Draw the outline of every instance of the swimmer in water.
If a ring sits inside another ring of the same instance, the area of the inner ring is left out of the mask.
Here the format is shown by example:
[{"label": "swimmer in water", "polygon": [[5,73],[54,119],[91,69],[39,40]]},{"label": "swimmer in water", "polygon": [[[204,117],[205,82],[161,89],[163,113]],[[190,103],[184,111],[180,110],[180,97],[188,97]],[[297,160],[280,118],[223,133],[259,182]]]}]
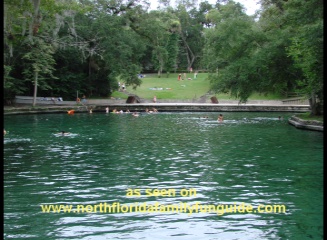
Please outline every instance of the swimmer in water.
[{"label": "swimmer in water", "polygon": [[224,115],[220,114],[217,120],[219,121],[217,122],[222,122],[223,120],[223,116]]},{"label": "swimmer in water", "polygon": [[61,131],[62,132],[58,133],[58,135],[65,136],[69,135],[70,133],[69,132]]}]

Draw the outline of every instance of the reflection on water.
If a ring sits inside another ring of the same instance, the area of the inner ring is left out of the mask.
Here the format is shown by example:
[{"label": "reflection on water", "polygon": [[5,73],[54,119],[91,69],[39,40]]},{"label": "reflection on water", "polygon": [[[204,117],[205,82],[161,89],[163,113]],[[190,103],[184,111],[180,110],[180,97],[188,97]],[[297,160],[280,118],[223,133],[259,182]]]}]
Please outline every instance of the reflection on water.
[{"label": "reflection on water", "polygon": [[[5,116],[5,128],[10,131],[4,138],[4,237],[8,239],[203,239],[322,239],[322,169],[323,135],[318,132],[298,130],[287,123],[288,114],[282,113],[285,120],[279,120],[277,113],[224,113],[224,122],[217,122],[217,113],[177,113],[141,114],[137,119],[128,114],[119,114],[94,114]],[[213,212],[186,213],[180,212],[154,213],[142,212],[112,213],[42,213],[40,205],[51,204],[94,204],[115,202],[122,204],[177,204],[184,203],[191,206],[197,203],[208,205],[226,204],[230,205],[246,203],[256,208],[262,204],[282,204],[286,206],[286,213],[226,213],[220,216]],[[168,189],[177,191],[174,196],[149,196],[145,194],[147,190]],[[182,189],[195,189],[197,193],[190,196],[181,196]],[[128,189],[138,189],[142,196],[127,196]],[[60,131],[71,132],[70,136],[55,136]]]}]

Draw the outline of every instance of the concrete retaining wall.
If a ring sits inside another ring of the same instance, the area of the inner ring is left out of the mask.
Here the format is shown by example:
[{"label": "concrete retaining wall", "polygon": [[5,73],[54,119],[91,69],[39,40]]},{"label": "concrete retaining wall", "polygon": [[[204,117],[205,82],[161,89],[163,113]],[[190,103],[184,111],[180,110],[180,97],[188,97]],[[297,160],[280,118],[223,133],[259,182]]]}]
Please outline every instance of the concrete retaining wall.
[{"label": "concrete retaining wall", "polygon": [[[36,105],[56,105],[60,106],[67,105],[73,106],[76,105],[88,105],[93,104],[98,105],[117,104],[122,104],[126,103],[126,100],[122,99],[95,99],[87,100],[84,102],[77,103],[76,101],[58,101],[56,98],[53,102],[53,100],[42,100],[45,98],[41,97],[37,97],[36,100]],[[16,96],[15,101],[14,99],[14,104],[28,104],[32,105],[33,103],[33,97],[27,96]]]},{"label": "concrete retaining wall", "polygon": [[[308,100],[303,100],[299,101],[299,100],[292,99],[290,100],[249,100],[245,105],[259,104],[268,105],[309,105]],[[103,105],[122,104],[126,104],[126,99],[89,99],[84,102],[79,103],[79,105]],[[59,101],[55,100],[55,101],[50,100],[46,101],[41,97],[37,97],[36,102],[37,105],[78,105],[75,101]],[[183,103],[194,104],[199,103],[199,101],[190,99],[177,100],[173,99],[158,99],[157,102],[158,104],[175,103]],[[16,96],[14,103],[19,104],[33,104],[33,97],[27,96]],[[218,98],[219,104],[234,104],[238,105],[240,101],[236,100],[219,100]],[[142,103],[146,104],[153,103],[152,100],[142,99]],[[212,104],[210,99],[208,99],[200,104]]]},{"label": "concrete retaining wall", "polygon": [[297,117],[293,116],[288,120],[289,123],[297,128],[308,130],[319,131],[323,131],[323,124],[322,122],[310,120],[310,121],[303,120]]},{"label": "concrete retaining wall", "polygon": [[[26,109],[22,110],[23,113],[35,113],[35,111],[44,112],[65,112],[70,109],[74,109],[78,112],[87,112],[91,107],[94,112],[104,112],[106,107],[109,106],[111,112],[114,109],[126,111],[126,110],[142,112],[147,108],[150,109],[155,108],[159,111],[166,112],[230,112],[234,111],[251,112],[306,112],[310,111],[309,105],[304,105],[284,104],[280,101],[263,101],[259,100],[255,101],[249,101],[245,104],[238,104],[238,101],[221,101],[217,104],[209,103],[191,103],[187,102],[181,103],[182,102],[175,103],[133,103],[129,104],[125,103],[125,100],[105,99],[88,100],[87,102],[78,104],[74,101],[46,101],[41,98],[37,98],[37,106],[26,111]],[[32,105],[33,98],[31,97],[17,96],[15,103],[30,106]],[[19,112],[18,108],[17,110],[5,110],[5,114],[9,114],[15,112]]]},{"label": "concrete retaining wall", "polygon": [[[204,104],[172,103],[162,103],[160,104],[113,104],[109,105],[111,111],[114,109],[126,111],[126,110],[143,112],[146,108],[150,109],[155,108],[159,111],[168,112],[224,112],[233,111],[256,112],[262,111],[277,112],[307,112],[311,109],[306,105],[261,105],[249,104],[243,105],[233,104]],[[96,106],[93,111],[104,111],[105,106]]]},{"label": "concrete retaining wall", "polygon": [[76,113],[81,112],[88,112],[88,109],[92,108],[93,112],[105,112],[106,106],[109,106],[111,112],[114,109],[126,111],[128,109],[131,111],[144,112],[147,107],[150,111],[152,108],[156,108],[160,112],[234,112],[232,111],[239,112],[306,112],[310,111],[309,106],[304,105],[294,106],[277,105],[273,106],[263,105],[239,105],[205,104],[188,104],[177,103],[173,104],[121,104],[99,105],[77,106],[40,106],[36,107],[12,108],[8,108],[4,110],[4,114],[18,114],[41,113],[67,113],[68,110],[74,109]]}]

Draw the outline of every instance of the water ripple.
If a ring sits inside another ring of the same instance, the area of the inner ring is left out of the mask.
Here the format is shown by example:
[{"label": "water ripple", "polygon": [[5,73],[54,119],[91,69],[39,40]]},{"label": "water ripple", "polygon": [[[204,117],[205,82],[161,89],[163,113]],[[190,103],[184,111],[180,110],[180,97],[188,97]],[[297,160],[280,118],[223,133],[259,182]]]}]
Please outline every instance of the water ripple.
[{"label": "water ripple", "polygon": [[[224,113],[224,123],[217,123],[217,113],[175,113],[141,114],[139,118],[134,118],[130,115],[98,114],[55,115],[5,116],[5,126],[11,131],[4,139],[4,238],[9,239],[62,239],[177,239],[181,240],[204,239],[299,239],[322,238],[323,180],[323,154],[322,135],[316,132],[300,131],[288,125],[287,121],[279,121],[275,113]],[[256,208],[263,204],[285,204],[287,213],[225,213],[221,216],[217,212],[139,212],[135,211],[123,213],[42,213],[40,205],[56,204],[87,205],[97,205],[101,203],[129,205],[139,203],[168,205],[185,204],[189,206],[201,205],[232,205],[246,203]],[[60,137],[53,135],[63,129],[74,134],[70,137]],[[163,189],[171,192],[165,195]]]}]

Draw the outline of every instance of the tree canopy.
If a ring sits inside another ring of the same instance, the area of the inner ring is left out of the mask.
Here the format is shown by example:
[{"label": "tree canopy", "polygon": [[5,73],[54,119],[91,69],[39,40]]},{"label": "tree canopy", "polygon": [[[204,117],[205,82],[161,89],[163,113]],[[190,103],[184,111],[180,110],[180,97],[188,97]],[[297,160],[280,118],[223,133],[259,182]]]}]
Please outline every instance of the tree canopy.
[{"label": "tree canopy", "polygon": [[242,102],[246,102],[253,91],[262,93],[273,92],[283,93],[286,97],[291,91],[308,97],[311,105],[312,114],[320,114],[323,98],[323,54],[323,32],[322,1],[310,0],[306,1],[296,0],[276,0],[272,1],[262,0],[259,18],[245,15],[242,6],[230,0],[225,4],[219,4],[207,14],[207,19],[213,27],[205,29],[204,63],[210,72],[209,78],[212,84],[212,88],[217,92],[228,92]]},{"label": "tree canopy", "polygon": [[177,1],[174,7],[170,6],[170,1],[159,1],[159,9],[149,11],[149,1],[139,0],[4,0],[4,99],[10,99],[19,94],[46,96],[60,96],[66,99],[74,99],[77,91],[88,96],[108,97],[117,89],[119,81],[135,88],[141,84],[141,79],[137,77],[140,72],[156,72],[160,78],[163,73],[184,72],[191,68],[208,72],[212,90],[216,92],[227,92],[244,103],[253,92],[269,93],[276,92],[286,95],[292,92],[309,97],[313,114],[320,114],[323,98],[323,0],[260,0],[261,8],[254,16],[247,15],[242,5],[231,0],[218,0],[215,5],[204,1],[199,4],[195,1]]}]

